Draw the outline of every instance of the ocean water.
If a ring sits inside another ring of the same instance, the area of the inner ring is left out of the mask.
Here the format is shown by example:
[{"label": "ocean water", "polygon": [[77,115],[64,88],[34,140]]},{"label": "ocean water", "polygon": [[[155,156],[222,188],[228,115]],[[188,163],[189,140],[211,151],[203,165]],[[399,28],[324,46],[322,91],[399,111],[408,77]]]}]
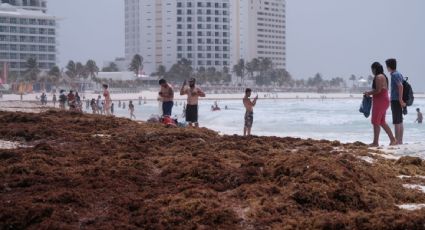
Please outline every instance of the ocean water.
[{"label": "ocean water", "polygon": [[[370,121],[370,117],[366,118],[358,111],[361,103],[360,99],[327,99],[323,100],[317,99],[296,99],[290,100],[286,99],[259,99],[257,105],[254,109],[254,122],[252,130],[253,135],[308,138],[317,139],[338,140],[345,143],[359,141],[366,143],[372,143],[373,131]],[[218,101],[221,111],[211,112],[211,106],[215,101],[200,100],[199,117],[200,126],[209,128],[224,134],[236,134],[241,135],[243,130],[244,116],[245,110],[242,104],[242,100],[228,100]],[[413,122],[416,120],[416,108],[420,108],[425,111],[425,99],[417,99],[414,105],[408,108],[409,112],[404,118],[405,132],[405,143],[417,144],[424,143],[425,149],[425,124],[421,125]],[[141,105],[135,102],[135,114],[138,120],[146,120],[153,114],[159,114],[159,103],[151,101]],[[183,122],[184,120],[181,116],[183,112],[182,101],[177,101],[177,105],[173,109],[173,116],[177,116]],[[119,116],[129,117],[128,109],[119,108],[115,102],[115,114]],[[385,145],[389,145],[389,140],[385,132],[381,130],[380,144]],[[392,127],[391,111],[388,108],[387,115],[387,123]],[[223,110],[226,105],[229,110]]]}]

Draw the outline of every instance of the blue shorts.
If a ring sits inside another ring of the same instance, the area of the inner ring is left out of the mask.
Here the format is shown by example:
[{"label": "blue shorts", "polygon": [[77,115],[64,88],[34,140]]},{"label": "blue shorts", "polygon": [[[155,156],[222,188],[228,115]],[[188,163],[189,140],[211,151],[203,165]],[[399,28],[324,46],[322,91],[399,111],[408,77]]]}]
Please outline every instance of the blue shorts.
[{"label": "blue shorts", "polygon": [[174,104],[174,102],[172,101],[166,101],[168,102],[163,102],[162,105],[163,116],[171,116],[172,112],[172,108]]}]

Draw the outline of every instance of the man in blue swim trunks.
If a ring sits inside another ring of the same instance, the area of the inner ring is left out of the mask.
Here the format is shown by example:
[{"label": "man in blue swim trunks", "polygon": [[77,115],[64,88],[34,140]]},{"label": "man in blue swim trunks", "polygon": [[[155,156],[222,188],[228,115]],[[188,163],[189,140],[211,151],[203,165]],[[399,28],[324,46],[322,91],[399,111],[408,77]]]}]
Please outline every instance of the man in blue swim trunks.
[{"label": "man in blue swim trunks", "polygon": [[253,107],[255,106],[258,99],[258,94],[251,102],[250,98],[252,90],[249,88],[247,88],[245,92],[245,96],[243,99],[243,103],[246,109],[245,118],[244,116],[245,121],[244,128],[244,136],[250,136],[251,134],[251,130],[253,122]]}]

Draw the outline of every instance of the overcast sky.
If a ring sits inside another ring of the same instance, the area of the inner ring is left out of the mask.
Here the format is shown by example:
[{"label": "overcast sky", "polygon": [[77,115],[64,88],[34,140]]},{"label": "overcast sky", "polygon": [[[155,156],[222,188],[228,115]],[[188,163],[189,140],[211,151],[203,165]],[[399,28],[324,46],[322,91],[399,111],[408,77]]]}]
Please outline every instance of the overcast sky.
[{"label": "overcast sky", "polygon": [[[311,77],[319,71],[325,78],[340,77],[348,78],[351,74],[367,77],[370,73],[370,66],[373,61],[380,61],[383,65],[386,58],[393,57],[399,59],[399,70],[406,76],[410,77],[414,90],[425,91],[425,55],[425,0],[359,0],[353,1],[345,0],[287,0],[287,69],[296,78],[304,78]],[[100,67],[104,62],[124,55],[124,0],[49,0],[48,5],[50,13],[61,18],[59,32],[60,65],[64,66],[69,60],[85,61],[90,58],[94,58]]]}]

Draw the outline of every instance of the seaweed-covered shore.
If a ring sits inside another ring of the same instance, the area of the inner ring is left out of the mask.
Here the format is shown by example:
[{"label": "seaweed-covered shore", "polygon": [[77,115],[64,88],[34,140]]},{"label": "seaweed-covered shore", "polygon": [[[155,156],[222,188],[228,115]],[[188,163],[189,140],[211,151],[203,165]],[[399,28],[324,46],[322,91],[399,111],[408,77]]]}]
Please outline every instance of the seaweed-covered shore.
[{"label": "seaweed-covered shore", "polygon": [[[425,174],[425,164],[421,159],[405,157],[397,161],[384,159],[361,143],[343,144],[336,141],[318,141],[293,138],[222,136],[210,130],[166,127],[159,124],[136,123],[127,119],[54,111],[35,114],[25,113],[0,112],[0,140],[19,142],[23,146],[13,149],[0,149],[0,229],[216,229],[425,229],[425,209],[411,211],[400,209],[397,204],[425,203],[425,194],[420,191],[402,186],[407,183],[425,184],[425,177],[414,177]],[[413,177],[400,177],[401,174]]]}]

